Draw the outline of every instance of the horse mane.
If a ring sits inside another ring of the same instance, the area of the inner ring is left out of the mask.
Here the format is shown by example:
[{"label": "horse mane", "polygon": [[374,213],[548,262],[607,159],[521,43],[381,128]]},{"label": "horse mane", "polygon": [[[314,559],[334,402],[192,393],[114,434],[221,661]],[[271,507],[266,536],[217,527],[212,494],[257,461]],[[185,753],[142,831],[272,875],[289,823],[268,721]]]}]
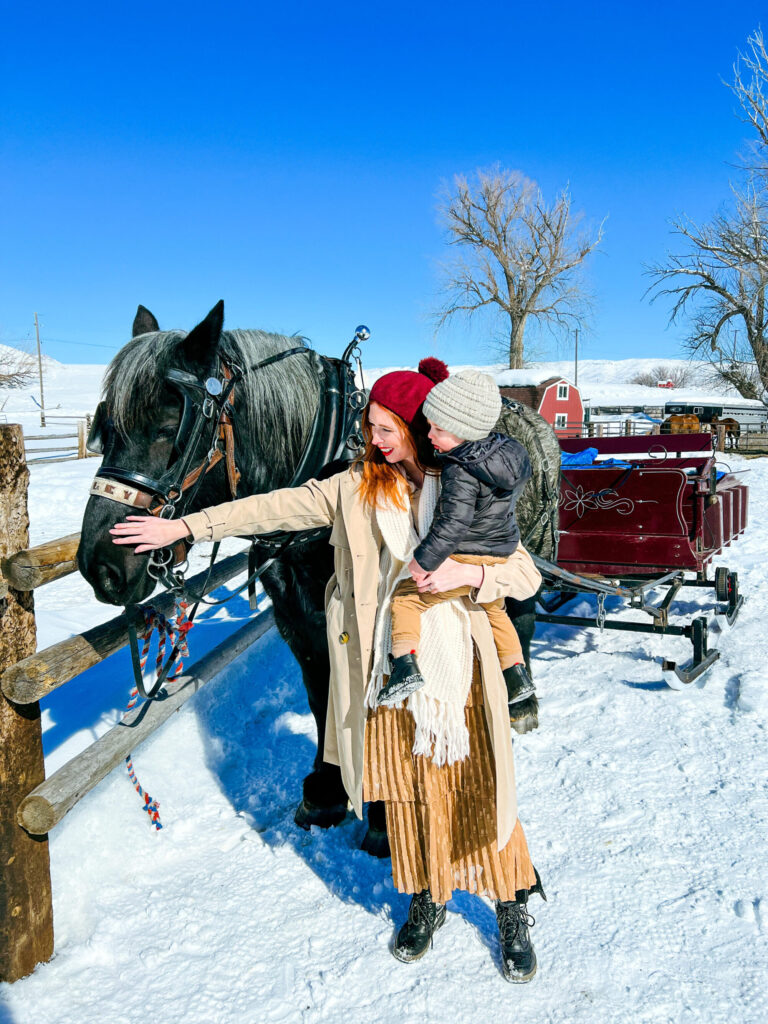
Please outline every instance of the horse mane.
[{"label": "horse mane", "polygon": [[[288,336],[257,330],[222,331],[217,348],[218,354],[229,364],[235,363],[245,370],[244,380],[235,388],[235,429],[238,442],[238,457],[246,477],[253,479],[254,467],[261,466],[261,474],[275,487],[287,482],[303,450],[319,399],[319,383],[309,359],[299,354],[248,373],[248,367],[269,356],[294,347],[309,348],[307,339],[300,336]],[[134,432],[143,432],[157,417],[157,411],[168,398],[166,374],[173,367],[201,376],[201,367],[187,358],[183,344],[186,331],[144,333],[130,340],[116,355],[107,368],[103,389],[103,397],[117,430],[127,438]]]}]

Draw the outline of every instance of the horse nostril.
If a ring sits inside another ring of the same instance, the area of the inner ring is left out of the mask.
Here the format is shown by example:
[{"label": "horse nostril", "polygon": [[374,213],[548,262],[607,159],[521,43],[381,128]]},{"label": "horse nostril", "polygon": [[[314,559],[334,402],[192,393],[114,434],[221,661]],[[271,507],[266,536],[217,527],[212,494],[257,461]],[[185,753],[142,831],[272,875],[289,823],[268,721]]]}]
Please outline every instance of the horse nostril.
[{"label": "horse nostril", "polygon": [[98,585],[104,596],[113,601],[119,596],[124,588],[124,576],[119,570],[110,565],[100,564],[97,569],[97,579]]}]

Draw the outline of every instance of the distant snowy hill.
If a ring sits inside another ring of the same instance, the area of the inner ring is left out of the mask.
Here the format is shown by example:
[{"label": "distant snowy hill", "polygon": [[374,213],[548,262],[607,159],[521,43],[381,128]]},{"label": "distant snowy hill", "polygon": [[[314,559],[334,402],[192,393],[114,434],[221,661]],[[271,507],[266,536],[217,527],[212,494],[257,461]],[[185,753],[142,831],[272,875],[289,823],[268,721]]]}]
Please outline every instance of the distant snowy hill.
[{"label": "distant snowy hill", "polygon": [[[36,369],[37,365],[36,354],[34,355],[30,352],[2,344],[0,344],[0,366],[7,363],[13,364],[22,363],[26,361],[33,360]],[[42,362],[44,367],[57,367],[62,365],[58,361],[47,355],[42,355]]]},{"label": "distant snowy hill", "polygon": [[[81,416],[94,411],[99,397],[106,365],[64,364],[47,356],[43,356],[43,385],[46,411],[54,418],[58,416]],[[9,422],[20,422],[27,432],[33,427],[39,427],[40,414],[38,405],[40,394],[37,370],[37,358],[17,349],[0,344],[0,364],[17,365],[25,360],[32,360],[34,375],[29,386],[15,389],[0,390],[0,419]]]},{"label": "distant snowy hill", "polygon": [[[725,398],[739,402],[744,401],[733,388],[725,386],[715,387],[710,381],[706,365],[681,359],[654,358],[614,360],[581,360],[578,365],[578,384],[583,400],[593,407],[609,405],[630,405],[659,406],[673,399],[715,401]],[[490,373],[501,386],[535,384],[550,377],[561,376],[574,383],[574,366],[573,359],[534,363],[521,370],[510,370],[502,364],[472,367]],[[683,369],[688,371],[692,383],[683,388],[667,389],[637,385],[630,383],[638,374],[653,372],[660,364],[672,370]],[[365,371],[366,384],[370,384],[394,367]],[[469,368],[464,365],[450,365],[451,372]]]},{"label": "distant snowy hill", "polygon": [[[743,401],[733,389],[725,387],[715,389],[707,380],[707,367],[680,359],[643,358],[619,360],[582,360],[578,368],[578,383],[584,400],[594,407],[609,405],[659,406],[673,398],[684,400],[717,400],[726,397],[730,400]],[[106,364],[63,364],[44,357],[44,389],[46,410],[53,416],[79,416],[93,412],[99,400]],[[475,368],[490,373],[501,386],[537,382],[552,376],[561,376],[573,381],[573,360],[534,363],[524,370],[512,371],[500,364],[484,365],[470,364]],[[36,377],[29,387],[0,392],[0,416],[7,421],[20,421],[27,431],[39,425],[39,387]],[[672,369],[687,368],[694,382],[686,387],[671,390],[635,385],[629,382],[639,373],[650,372],[661,364]],[[393,369],[415,369],[415,366],[368,369],[364,366],[365,385],[369,387],[379,377]],[[450,367],[453,372],[470,366],[457,364]],[[16,352],[0,345],[0,361],[4,351]]]}]

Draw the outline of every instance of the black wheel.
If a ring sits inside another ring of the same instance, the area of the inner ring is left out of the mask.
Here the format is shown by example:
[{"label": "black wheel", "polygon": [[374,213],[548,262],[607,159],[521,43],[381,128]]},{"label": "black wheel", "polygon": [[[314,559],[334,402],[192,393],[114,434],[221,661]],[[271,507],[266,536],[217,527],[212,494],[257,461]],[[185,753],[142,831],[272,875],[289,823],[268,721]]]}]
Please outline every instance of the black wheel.
[{"label": "black wheel", "polygon": [[727,601],[729,597],[729,570],[725,567],[718,567],[715,572],[715,593],[718,601]]}]

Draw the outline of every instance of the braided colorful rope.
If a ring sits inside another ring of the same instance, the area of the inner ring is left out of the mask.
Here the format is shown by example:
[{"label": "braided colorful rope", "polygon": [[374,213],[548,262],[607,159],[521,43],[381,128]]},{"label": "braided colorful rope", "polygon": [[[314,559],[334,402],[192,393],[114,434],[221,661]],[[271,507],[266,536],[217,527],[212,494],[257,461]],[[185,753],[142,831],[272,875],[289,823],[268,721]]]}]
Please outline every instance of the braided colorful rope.
[{"label": "braided colorful rope", "polygon": [[[189,656],[188,641],[188,634],[194,623],[187,618],[188,603],[182,600],[176,602],[173,615],[169,620],[154,608],[144,608],[144,627],[139,635],[144,641],[140,658],[140,666],[143,671],[148,658],[152,637],[155,631],[158,630],[158,643],[156,659],[156,673],[160,674],[165,659],[166,645],[170,646],[172,653],[175,646],[177,650],[172,671],[168,676],[168,682],[172,682],[181,674],[183,667],[183,660]],[[137,793],[143,801],[143,810],[148,814],[150,821],[158,831],[163,827],[160,819],[158,802],[143,790],[135,773],[131,754],[125,758],[129,777]],[[137,704],[139,695],[138,689],[134,683],[125,712],[130,712]]]}]

